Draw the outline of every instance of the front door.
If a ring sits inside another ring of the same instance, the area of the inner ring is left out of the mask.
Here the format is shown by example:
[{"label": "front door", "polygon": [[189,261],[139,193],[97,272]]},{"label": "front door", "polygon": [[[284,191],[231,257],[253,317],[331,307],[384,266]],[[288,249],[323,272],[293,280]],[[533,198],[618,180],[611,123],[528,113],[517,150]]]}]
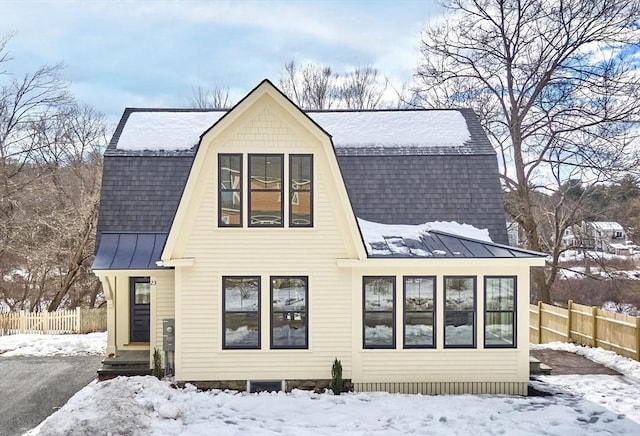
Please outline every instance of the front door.
[{"label": "front door", "polygon": [[150,277],[131,277],[130,282],[130,342],[150,342]]}]

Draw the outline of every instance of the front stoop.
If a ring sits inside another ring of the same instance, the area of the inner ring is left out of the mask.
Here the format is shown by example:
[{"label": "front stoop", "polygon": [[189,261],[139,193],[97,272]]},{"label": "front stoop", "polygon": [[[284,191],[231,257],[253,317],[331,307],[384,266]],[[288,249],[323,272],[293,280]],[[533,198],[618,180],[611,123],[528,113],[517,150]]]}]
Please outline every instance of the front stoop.
[{"label": "front stoop", "polygon": [[550,375],[552,370],[551,366],[546,365],[536,358],[532,356],[529,357],[530,371],[530,375]]},{"label": "front stoop", "polygon": [[151,375],[151,370],[149,362],[149,351],[143,350],[138,351],[119,351],[116,356],[103,358],[101,369],[98,369],[98,379],[101,381],[121,376]]}]

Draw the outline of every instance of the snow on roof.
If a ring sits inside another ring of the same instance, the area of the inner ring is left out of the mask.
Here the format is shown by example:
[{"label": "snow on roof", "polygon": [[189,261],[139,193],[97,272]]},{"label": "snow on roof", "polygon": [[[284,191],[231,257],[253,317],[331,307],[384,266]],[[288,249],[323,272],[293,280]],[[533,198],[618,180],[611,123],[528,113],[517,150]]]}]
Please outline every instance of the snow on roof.
[{"label": "snow on roof", "polygon": [[623,228],[619,223],[615,222],[591,222],[591,225],[596,229],[603,231],[611,230],[616,231],[623,231]]},{"label": "snow on roof", "polygon": [[308,112],[309,116],[333,137],[334,144],[338,147],[363,147],[405,146],[428,147],[442,146],[459,147],[463,146],[466,141],[470,140],[470,136],[466,121],[461,113],[456,110],[419,110],[415,111],[372,111],[350,112],[329,111],[325,112]]},{"label": "snow on roof", "polygon": [[[461,147],[471,138],[465,118],[460,111],[454,110],[383,110],[381,111],[342,111],[308,112],[309,117],[330,134],[336,147],[378,147],[401,146],[424,147]],[[167,151],[188,150],[198,143],[200,135],[218,121],[227,111],[210,111],[158,110],[140,111],[136,110],[131,112],[118,141],[117,148],[123,150],[139,151],[146,150],[163,150]]]},{"label": "snow on roof", "polygon": [[[470,239],[493,243],[487,229],[479,229],[471,225],[454,222],[445,222],[441,221],[429,222],[419,225],[392,225],[376,223],[358,218],[359,226],[369,255],[388,255],[388,250],[392,250],[394,255],[423,257],[438,256],[446,254],[440,250],[426,251],[422,246],[408,246],[400,242],[404,240],[420,241],[422,236],[429,236],[429,231],[437,231]],[[379,249],[382,243],[383,249]]]},{"label": "snow on roof", "polygon": [[151,111],[147,112],[135,111],[130,113],[117,144],[118,149],[135,151],[150,150],[162,150],[169,151],[190,149],[198,143],[200,135],[224,115],[226,111],[187,112],[183,111]]}]

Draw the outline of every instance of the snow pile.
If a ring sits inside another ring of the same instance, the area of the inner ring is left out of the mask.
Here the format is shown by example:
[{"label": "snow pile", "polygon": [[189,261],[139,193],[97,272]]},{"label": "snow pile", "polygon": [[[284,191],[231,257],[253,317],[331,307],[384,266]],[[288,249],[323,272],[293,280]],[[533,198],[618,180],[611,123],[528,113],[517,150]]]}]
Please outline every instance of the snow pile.
[{"label": "snow pile", "polygon": [[99,332],[82,335],[76,334],[67,335],[21,334],[5,336],[0,336],[0,356],[71,356],[94,355],[104,355],[106,350],[106,332]]},{"label": "snow pile", "polygon": [[200,392],[190,386],[183,389],[171,389],[170,384],[150,377],[121,378],[90,385],[71,398],[68,403],[31,433],[46,436],[77,434],[101,434],[108,430],[111,434],[190,435],[295,435],[299,436],[340,435],[473,434],[478,435],[501,434],[535,435],[542,434],[566,435],[573,434],[639,434],[640,425],[623,415],[610,411],[598,404],[568,395],[558,395],[550,397],[521,397],[481,395],[431,396],[372,393],[345,394],[338,396],[301,391],[253,394],[216,391]]}]

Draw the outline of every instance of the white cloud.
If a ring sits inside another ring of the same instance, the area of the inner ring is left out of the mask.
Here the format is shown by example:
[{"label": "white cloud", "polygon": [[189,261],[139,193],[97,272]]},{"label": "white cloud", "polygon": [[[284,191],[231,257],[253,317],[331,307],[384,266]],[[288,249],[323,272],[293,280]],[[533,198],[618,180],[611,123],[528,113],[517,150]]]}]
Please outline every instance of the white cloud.
[{"label": "white cloud", "polygon": [[[434,2],[407,0],[394,2],[357,0],[353,1],[202,1],[184,1],[57,2],[45,1],[34,3],[15,1],[3,2],[3,21],[19,32],[9,45],[15,59],[12,66],[27,72],[42,64],[65,61],[65,75],[81,93],[81,98],[104,112],[111,112],[120,99],[128,94],[145,96],[148,101],[175,106],[186,105],[192,84],[216,85],[238,90],[242,96],[265,77],[277,81],[283,66],[289,60],[308,60],[331,66],[337,71],[344,71],[357,65],[372,65],[397,83],[410,80],[415,69],[420,31],[427,21],[440,16],[442,9]],[[127,102],[123,106],[134,106],[136,102]]]}]

